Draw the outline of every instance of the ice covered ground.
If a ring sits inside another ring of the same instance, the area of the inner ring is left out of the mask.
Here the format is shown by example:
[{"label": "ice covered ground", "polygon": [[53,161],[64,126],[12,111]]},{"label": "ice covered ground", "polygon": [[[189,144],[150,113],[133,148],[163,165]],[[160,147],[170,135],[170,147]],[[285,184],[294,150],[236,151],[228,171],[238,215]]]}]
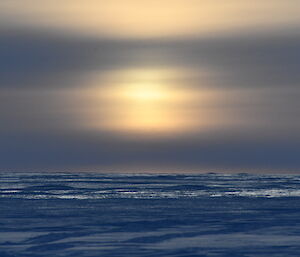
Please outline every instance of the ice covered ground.
[{"label": "ice covered ground", "polygon": [[300,256],[300,175],[258,175],[242,174],[228,175],[220,174],[178,175],[156,174],[151,175],[141,174],[104,174],[82,173],[78,174],[2,173],[0,177],[0,257],[24,256],[29,257],[59,256],[85,257],[89,256],[118,257],[139,257],[180,256],[185,257],[200,256],[220,256],[241,257],[260,256],[271,257]]}]

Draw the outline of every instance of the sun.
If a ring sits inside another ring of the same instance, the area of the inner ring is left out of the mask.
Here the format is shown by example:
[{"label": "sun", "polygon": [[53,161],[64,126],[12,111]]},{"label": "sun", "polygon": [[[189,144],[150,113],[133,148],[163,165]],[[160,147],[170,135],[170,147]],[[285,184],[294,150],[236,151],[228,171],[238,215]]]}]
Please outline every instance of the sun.
[{"label": "sun", "polygon": [[144,105],[153,105],[152,107],[154,108],[162,103],[170,101],[174,96],[174,94],[169,86],[165,83],[156,79],[150,79],[148,77],[144,78],[135,79],[131,82],[125,83],[121,83],[115,90],[114,95],[122,101],[126,101],[130,104],[135,104],[141,107]]},{"label": "sun", "polygon": [[145,102],[158,101],[163,100],[168,98],[169,94],[167,89],[163,86],[157,83],[149,82],[139,82],[139,83],[128,85],[124,87],[123,96],[128,98],[134,101],[147,101]]},{"label": "sun", "polygon": [[77,114],[82,127],[98,131],[107,131],[111,133],[131,135],[135,135],[140,134],[144,136],[170,136],[193,131],[195,127],[199,130],[200,128],[205,129],[217,115],[215,113],[211,114],[204,106],[212,104],[216,99],[213,92],[202,90],[198,92],[180,83],[181,77],[185,75],[176,70],[172,71],[155,69],[132,69],[109,72],[94,77],[87,88],[78,92],[77,102],[82,104],[78,107],[81,112]]},{"label": "sun", "polygon": [[126,130],[140,132],[169,130],[173,123],[177,120],[169,105],[175,100],[174,95],[170,88],[167,85],[156,79],[151,79],[148,77],[143,77],[137,76],[133,81],[116,86],[116,87],[112,96],[112,102],[120,106],[111,117],[119,117],[115,119],[116,126]]}]

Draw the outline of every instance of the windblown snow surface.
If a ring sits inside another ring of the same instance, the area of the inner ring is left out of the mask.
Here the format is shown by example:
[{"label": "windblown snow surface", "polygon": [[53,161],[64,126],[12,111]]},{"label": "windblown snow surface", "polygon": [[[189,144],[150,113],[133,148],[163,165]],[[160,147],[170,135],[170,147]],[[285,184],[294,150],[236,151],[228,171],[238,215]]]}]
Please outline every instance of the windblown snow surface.
[{"label": "windblown snow surface", "polygon": [[204,257],[226,256],[235,257],[262,256],[271,257],[300,256],[300,175],[262,175],[240,174],[229,175],[221,174],[180,175],[156,174],[149,175],[141,174],[99,174],[89,173],[67,174],[61,173],[53,174],[31,173],[1,173],[0,178],[0,257],[24,256],[29,257],[60,257],[64,256],[77,257],[99,256],[104,257],[144,257],[176,256],[189,257],[195,256]]}]

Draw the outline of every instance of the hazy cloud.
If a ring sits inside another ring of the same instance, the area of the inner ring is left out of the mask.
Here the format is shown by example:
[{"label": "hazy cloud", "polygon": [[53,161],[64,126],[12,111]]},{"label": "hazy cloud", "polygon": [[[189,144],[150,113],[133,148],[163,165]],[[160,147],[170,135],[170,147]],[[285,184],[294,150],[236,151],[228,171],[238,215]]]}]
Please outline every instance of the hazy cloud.
[{"label": "hazy cloud", "polygon": [[[298,132],[300,128],[299,113],[300,107],[299,100],[300,35],[294,29],[263,34],[235,34],[219,37],[172,40],[111,40],[65,35],[54,32],[36,31],[22,31],[2,28],[0,34],[0,168],[17,170],[28,169],[100,169],[108,167],[128,167],[137,169],[152,166],[193,170],[202,169],[227,169],[299,170],[300,165],[299,158],[300,141]],[[208,86],[224,93],[236,94],[236,98],[218,103],[217,107],[226,111],[242,125],[229,128],[216,128],[206,133],[196,133],[179,137],[159,140],[135,137],[123,137],[107,132],[92,133],[77,128],[67,108],[59,99],[62,91],[85,87],[85,79],[89,72],[104,73],[109,70],[121,70],[130,67],[176,67],[193,70],[193,76],[182,78],[182,84],[192,88],[201,88],[203,73]]]}]

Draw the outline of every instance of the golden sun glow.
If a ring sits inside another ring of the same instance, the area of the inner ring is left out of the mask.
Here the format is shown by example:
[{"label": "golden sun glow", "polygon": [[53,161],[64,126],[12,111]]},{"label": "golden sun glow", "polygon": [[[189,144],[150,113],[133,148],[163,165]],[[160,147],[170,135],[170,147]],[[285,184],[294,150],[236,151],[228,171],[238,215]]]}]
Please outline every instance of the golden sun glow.
[{"label": "golden sun glow", "polygon": [[175,105],[180,99],[178,92],[163,82],[163,77],[167,75],[160,71],[150,70],[137,70],[135,71],[127,71],[120,75],[120,82],[115,85],[111,85],[105,92],[105,96],[109,106],[119,106],[119,108],[111,108],[109,116],[109,124],[110,128],[116,128],[129,131],[142,132],[159,132],[174,129],[179,126],[178,121],[178,117],[176,117],[176,112],[172,111],[171,105]]},{"label": "golden sun glow", "polygon": [[165,70],[126,70],[104,74],[100,76],[96,75],[92,81],[91,86],[83,91],[78,92],[79,101],[83,103],[80,109],[81,124],[91,129],[100,130],[114,131],[118,133],[140,133],[144,135],[151,133],[169,135],[179,133],[197,128],[198,130],[211,125],[211,123],[217,120],[211,117],[217,117],[216,113],[212,113],[205,107],[216,99],[215,92],[205,89],[203,89],[199,92],[180,85],[175,85],[174,82],[182,72]]},{"label": "golden sun glow", "polygon": [[174,125],[174,121],[171,119],[175,119],[174,115],[169,108],[168,104],[174,100],[171,92],[164,86],[153,83],[146,82],[142,82],[132,85],[126,86],[120,90],[121,102],[122,100],[126,103],[126,107],[124,110],[123,117],[125,118],[122,123],[129,129],[140,130],[162,130],[170,128]]}]

